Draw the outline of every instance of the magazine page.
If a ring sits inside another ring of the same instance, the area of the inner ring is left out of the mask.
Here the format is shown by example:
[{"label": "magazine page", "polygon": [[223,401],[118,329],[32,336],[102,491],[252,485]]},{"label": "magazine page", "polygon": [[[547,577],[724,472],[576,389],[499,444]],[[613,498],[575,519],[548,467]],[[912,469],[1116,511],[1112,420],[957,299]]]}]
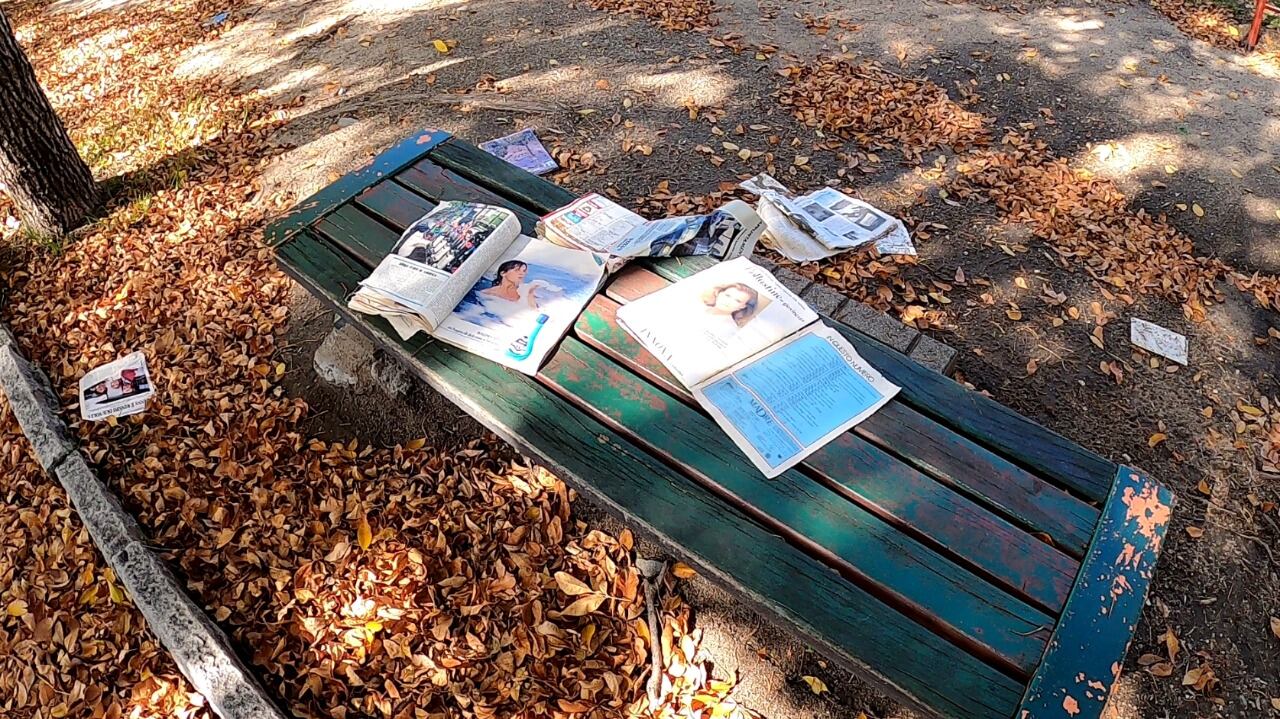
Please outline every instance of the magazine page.
[{"label": "magazine page", "polygon": [[543,232],[550,241],[604,254],[619,254],[613,249],[632,232],[647,223],[643,217],[597,194],[593,193],[584,196],[542,218]]},{"label": "magazine page", "polygon": [[452,312],[432,333],[441,340],[530,375],[535,374],[545,358],[570,327],[601,285],[605,274],[603,257],[586,251],[568,248],[534,238],[521,237],[487,269]]},{"label": "magazine page", "polygon": [[870,205],[832,188],[824,188],[798,199],[797,205],[821,227],[824,232],[835,238],[827,243],[834,248],[853,248],[872,241],[889,233],[897,223],[894,219]]},{"label": "magazine page", "polygon": [[622,257],[711,256],[719,258],[730,259],[750,254],[764,228],[763,221],[744,201],[733,201],[709,214],[671,217],[647,222],[634,230],[611,248],[610,254]]},{"label": "magazine page", "polygon": [[144,353],[139,351],[93,369],[84,375],[79,381],[79,400],[81,416],[84,420],[95,421],[112,416],[121,417],[135,414],[144,410],[148,400],[155,391]]},{"label": "magazine page", "polygon": [[441,204],[407,228],[392,250],[361,285],[421,315],[431,327],[444,318],[496,256],[506,250],[519,234],[519,221],[510,210],[488,205],[450,201]]},{"label": "magazine page", "polygon": [[775,477],[871,415],[893,397],[899,389],[866,363],[842,335],[819,322],[781,343],[692,388],[694,396],[767,478]]},{"label": "magazine page", "polygon": [[617,315],[619,323],[686,385],[690,387],[775,343],[817,320],[817,315],[808,305],[774,278],[770,272],[743,257],[718,264],[619,308]]},{"label": "magazine page", "polygon": [[482,143],[478,146],[484,151],[528,172],[538,175],[557,169],[557,165],[531,128],[526,128],[516,133]]}]

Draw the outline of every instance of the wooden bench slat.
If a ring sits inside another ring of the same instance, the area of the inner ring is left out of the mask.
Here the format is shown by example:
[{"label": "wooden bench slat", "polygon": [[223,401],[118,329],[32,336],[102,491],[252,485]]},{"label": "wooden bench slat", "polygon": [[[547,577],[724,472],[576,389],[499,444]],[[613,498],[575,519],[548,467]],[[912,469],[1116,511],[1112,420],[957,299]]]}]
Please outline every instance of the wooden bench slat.
[{"label": "wooden bench slat", "polygon": [[355,204],[390,225],[403,229],[436,207],[436,203],[409,189],[392,178],[388,178],[360,193],[354,200]]},{"label": "wooden bench slat", "polygon": [[314,230],[325,236],[328,240],[355,256],[364,259],[372,259],[373,266],[392,249],[400,235],[355,204],[346,204],[328,214],[314,225]]},{"label": "wooden bench slat", "polygon": [[575,339],[566,336],[556,357],[538,376],[587,411],[640,445],[666,458],[764,524],[796,541],[868,590],[908,612],[919,621],[932,623],[952,640],[1016,676],[1028,675],[1040,658],[1054,619],[957,565],[824,486],[793,470],[765,481],[713,420],[663,393]]},{"label": "wooden bench slat", "polygon": [[858,427],[858,434],[927,474],[999,510],[1030,531],[1044,533],[1054,545],[1078,559],[1083,556],[1099,519],[1099,510],[1094,507],[959,435],[944,436],[937,431],[938,423],[898,402],[893,402],[884,408],[884,417]]},{"label": "wooden bench slat", "polygon": [[433,163],[431,158],[426,158],[396,175],[397,181],[436,202],[452,200],[498,205],[512,210],[520,221],[523,233],[533,235],[540,216],[526,207],[476,184],[454,172]]},{"label": "wooden bench slat", "polygon": [[575,200],[575,194],[557,185],[525,171],[489,154],[469,143],[450,140],[439,145],[430,153],[430,157],[435,163],[447,168],[503,197],[513,199],[540,217]]},{"label": "wooden bench slat", "polygon": [[279,263],[299,282],[355,326],[395,353],[436,389],[524,453],[539,459],[578,491],[621,516],[630,525],[672,549],[714,581],[724,585],[762,611],[776,617],[797,636],[914,707],[964,719],[1009,719],[1022,692],[1022,684],[971,656],[834,573],[828,567],[740,513],[690,479],[674,471],[540,385],[495,364],[419,336],[409,342],[400,341],[381,318],[357,315],[344,308],[346,294],[367,274],[363,264],[313,234],[304,231],[279,248]]},{"label": "wooden bench slat", "polygon": [[[1020,463],[1042,476],[1092,502],[1101,502],[1107,497],[1116,469],[1115,464],[981,394],[971,391],[939,373],[931,371],[880,343],[839,323],[833,327],[846,336],[862,356],[870,362],[888,379],[903,388],[899,396],[914,409],[986,447]],[[647,263],[655,273],[672,281],[684,278],[710,266],[713,260],[695,257]]]},{"label": "wooden bench slat", "polygon": [[[1098,509],[942,426],[895,400],[852,430],[890,453],[901,457],[919,470],[1002,514],[1030,531],[1045,533],[1053,544],[1078,559],[1082,556],[1097,523]],[[670,282],[641,266],[624,268],[606,288],[606,297],[624,304],[667,286]],[[651,355],[647,355],[646,366],[652,373],[651,381],[674,384],[679,393],[680,386]],[[597,310],[611,319],[610,307],[601,304]],[[606,324],[593,329],[606,333],[610,331]],[[841,324],[828,319],[831,325]]]},{"label": "wooden bench slat", "polygon": [[264,232],[264,238],[268,245],[275,246],[285,241],[293,234],[314,224],[318,219],[379,180],[414,162],[451,137],[448,133],[437,130],[425,130],[409,137],[380,154],[364,167],[343,177],[322,189],[296,206],[285,216],[269,224]]},{"label": "wooden bench slat", "polygon": [[[1035,603],[1054,616],[1061,610],[1077,572],[1078,562],[971,500],[919,472],[855,434],[847,434],[808,457],[802,466],[830,487],[950,557],[982,573],[1014,595]],[[658,360],[616,323],[616,302],[598,295],[579,317],[574,330],[579,339],[696,409],[691,395],[662,366]],[[862,423],[884,424],[887,420],[880,416],[893,402]]]}]

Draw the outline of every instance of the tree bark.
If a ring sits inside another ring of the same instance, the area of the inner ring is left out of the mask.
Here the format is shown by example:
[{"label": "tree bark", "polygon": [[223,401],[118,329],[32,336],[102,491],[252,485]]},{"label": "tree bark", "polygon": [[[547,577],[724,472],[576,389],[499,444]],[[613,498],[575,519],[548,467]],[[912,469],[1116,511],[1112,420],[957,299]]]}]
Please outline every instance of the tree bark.
[{"label": "tree bark", "polygon": [[8,20],[0,10],[0,179],[15,204],[24,227],[45,236],[61,236],[81,224],[96,204],[96,192],[91,172],[78,154],[63,125],[41,88],[31,65],[18,43]]}]

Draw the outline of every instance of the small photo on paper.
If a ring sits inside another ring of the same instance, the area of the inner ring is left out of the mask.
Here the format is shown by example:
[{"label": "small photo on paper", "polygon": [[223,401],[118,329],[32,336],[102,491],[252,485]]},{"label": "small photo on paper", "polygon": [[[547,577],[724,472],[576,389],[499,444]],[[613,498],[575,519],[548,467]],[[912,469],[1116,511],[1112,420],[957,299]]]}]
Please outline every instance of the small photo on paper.
[{"label": "small photo on paper", "polygon": [[154,393],[154,385],[143,353],[136,352],[118,360],[93,369],[80,379],[79,394],[81,415],[85,420],[94,421],[111,416],[121,417],[135,414],[144,410],[148,400]]},{"label": "small photo on paper", "polygon": [[811,216],[820,222],[825,222],[835,216],[828,209],[817,203],[811,203],[802,207]]},{"label": "small photo on paper", "polygon": [[395,253],[410,260],[450,273],[454,272],[503,222],[505,214],[489,206],[458,202],[446,202],[416,222],[405,231],[397,245]]}]

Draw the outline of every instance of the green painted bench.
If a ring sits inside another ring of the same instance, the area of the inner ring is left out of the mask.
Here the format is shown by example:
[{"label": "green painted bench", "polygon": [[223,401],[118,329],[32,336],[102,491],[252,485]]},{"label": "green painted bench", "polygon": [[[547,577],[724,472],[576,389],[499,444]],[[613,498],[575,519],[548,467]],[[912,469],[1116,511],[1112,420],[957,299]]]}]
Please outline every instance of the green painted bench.
[{"label": "green painted bench", "polygon": [[902,392],[868,420],[776,480],[764,480],[662,366],[618,328],[617,307],[707,265],[702,258],[637,263],[618,274],[590,304],[536,379],[422,337],[402,342],[383,320],[348,312],[344,301],[391,247],[404,227],[442,200],[482,201],[510,207],[530,234],[539,216],[574,199],[573,193],[518,170],[443,132],[426,131],[404,141],[305,201],[265,231],[285,271],[493,432],[555,471],[580,493],[608,508],[815,648],[913,707],[941,716],[989,719],[1098,717],[1115,682],[1137,623],[1171,510],[1172,496],[1162,485],[1130,467],[1118,466],[845,325],[830,322]]}]

